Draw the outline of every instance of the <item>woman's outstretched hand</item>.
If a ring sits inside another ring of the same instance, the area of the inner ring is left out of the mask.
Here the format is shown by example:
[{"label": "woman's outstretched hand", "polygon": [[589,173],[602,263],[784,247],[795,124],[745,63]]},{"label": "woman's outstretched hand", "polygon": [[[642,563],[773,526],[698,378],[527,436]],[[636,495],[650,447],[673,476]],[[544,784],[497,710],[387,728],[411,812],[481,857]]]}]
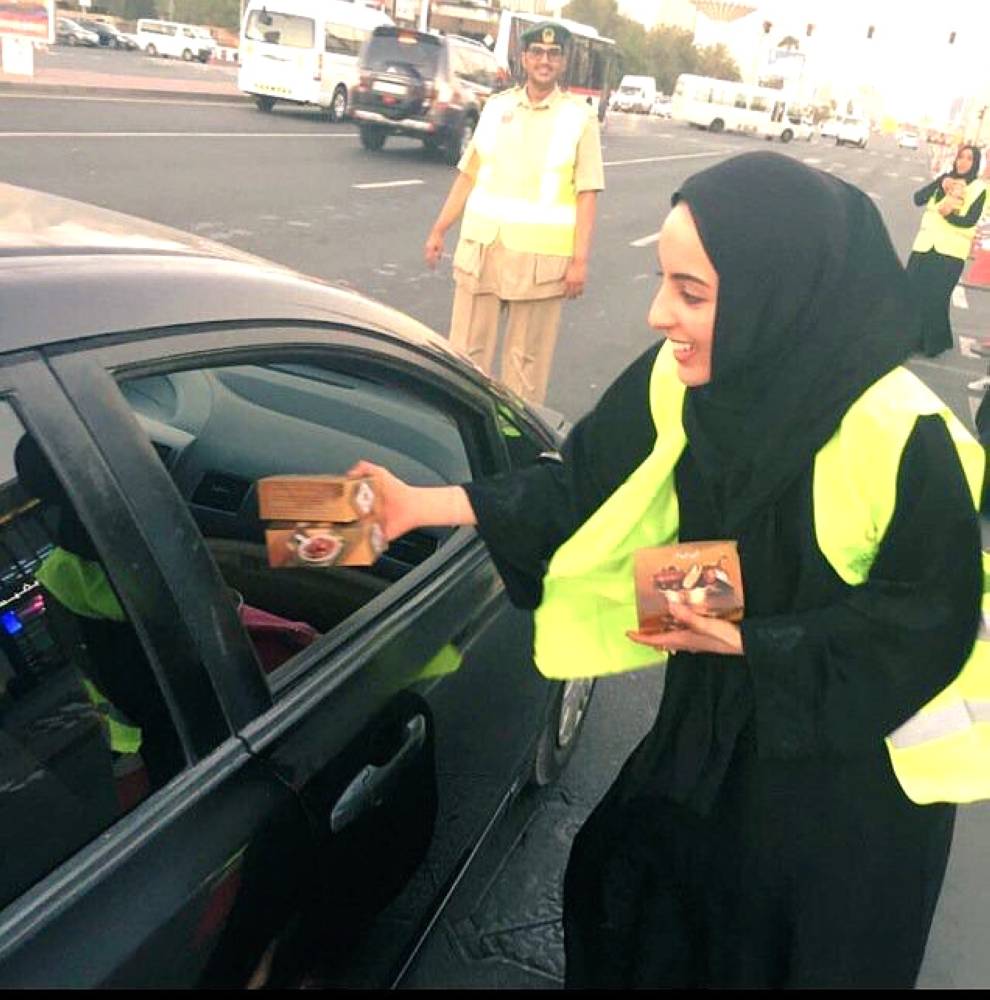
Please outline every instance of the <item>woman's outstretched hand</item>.
[{"label": "woman's outstretched hand", "polygon": [[672,604],[669,609],[673,617],[677,620],[679,627],[663,632],[648,634],[633,630],[626,633],[632,641],[671,653],[684,652],[700,652],[739,656],[744,655],[741,628],[732,622],[700,615],[688,609]]},{"label": "woman's outstretched hand", "polygon": [[376,482],[379,503],[378,514],[382,528],[389,543],[422,523],[418,519],[420,514],[418,501],[421,491],[409,485],[385,468],[362,460],[346,472],[349,477],[373,477]]}]

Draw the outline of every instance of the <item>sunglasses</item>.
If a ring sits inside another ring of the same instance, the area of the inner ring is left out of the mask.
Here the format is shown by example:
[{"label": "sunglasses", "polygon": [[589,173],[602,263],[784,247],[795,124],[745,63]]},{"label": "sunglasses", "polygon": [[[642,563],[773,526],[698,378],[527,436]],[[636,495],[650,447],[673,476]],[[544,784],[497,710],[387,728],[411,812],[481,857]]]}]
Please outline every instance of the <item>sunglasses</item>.
[{"label": "sunglasses", "polygon": [[561,46],[544,46],[535,44],[531,44],[526,51],[534,58],[538,60],[545,57],[551,61],[555,61],[562,58],[563,52]]}]

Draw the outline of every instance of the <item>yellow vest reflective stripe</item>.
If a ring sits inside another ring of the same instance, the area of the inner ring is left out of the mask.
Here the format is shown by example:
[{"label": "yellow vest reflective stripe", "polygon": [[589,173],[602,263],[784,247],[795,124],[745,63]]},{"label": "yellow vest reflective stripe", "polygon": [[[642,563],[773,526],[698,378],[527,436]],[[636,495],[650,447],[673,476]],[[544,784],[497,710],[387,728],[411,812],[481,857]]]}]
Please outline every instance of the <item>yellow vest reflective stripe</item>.
[{"label": "yellow vest reflective stripe", "polygon": [[[971,227],[961,228],[950,224],[937,210],[934,194],[925,207],[919,231],[912,247],[913,251],[924,253],[932,249],[943,255],[955,257],[963,260],[967,259],[976,228],[976,223]],[[958,214],[965,215],[977,199],[985,190],[983,181],[975,180],[967,185],[962,207],[958,210]]]},{"label": "yellow vest reflective stripe", "polygon": [[135,754],[140,751],[142,742],[142,732],[140,728],[132,725],[89,680],[83,679],[82,683],[91,702],[100,714],[106,729],[108,741],[112,752],[124,754]]},{"label": "yellow vest reflective stripe", "polygon": [[474,186],[466,204],[460,237],[489,245],[497,236],[507,248],[523,252],[569,257],[573,255],[576,218],[576,196],[574,172],[578,144],[588,119],[588,106],[562,94],[545,113],[551,132],[543,165],[535,183],[527,190],[520,190],[518,176],[500,133],[510,124],[502,120],[512,98],[491,100],[486,106],[473,139],[481,162]]},{"label": "yellow vest reflective stripe", "polygon": [[[681,416],[685,388],[677,377],[669,345],[663,345],[654,367],[650,389],[651,410],[658,430],[657,441],[650,455],[553,556],[544,581],[544,599],[536,614],[534,659],[542,674],[562,678],[618,673],[664,662],[655,651],[629,642],[624,631],[636,627],[633,557],[636,548],[677,541],[678,513],[673,471],[686,443]],[[850,408],[835,435],[816,456],[813,483],[815,531],[820,550],[841,578],[851,586],[864,583],[895,508],[897,472],[904,446],[920,414],[938,414],[946,423],[959,454],[974,503],[978,509],[984,466],[983,449],[942,402],[911,373],[899,368],[876,382]],[[918,803],[990,799],[990,631],[982,628],[968,660],[957,678],[886,740],[893,768],[907,795]],[[984,616],[990,616],[990,558],[984,553]]]}]

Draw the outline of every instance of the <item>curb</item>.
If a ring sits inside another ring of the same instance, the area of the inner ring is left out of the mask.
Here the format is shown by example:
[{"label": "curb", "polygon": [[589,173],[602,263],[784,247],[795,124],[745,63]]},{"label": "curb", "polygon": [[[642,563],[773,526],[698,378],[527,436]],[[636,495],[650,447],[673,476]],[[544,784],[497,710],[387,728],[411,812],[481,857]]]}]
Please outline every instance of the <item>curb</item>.
[{"label": "curb", "polygon": [[228,94],[197,91],[182,91],[163,89],[90,86],[59,84],[15,83],[7,81],[0,81],[0,95],[37,94],[60,96],[78,96],[144,98],[150,100],[170,99],[175,100],[187,99],[194,102],[213,103],[231,102],[242,103],[250,103],[252,99],[239,92]]}]

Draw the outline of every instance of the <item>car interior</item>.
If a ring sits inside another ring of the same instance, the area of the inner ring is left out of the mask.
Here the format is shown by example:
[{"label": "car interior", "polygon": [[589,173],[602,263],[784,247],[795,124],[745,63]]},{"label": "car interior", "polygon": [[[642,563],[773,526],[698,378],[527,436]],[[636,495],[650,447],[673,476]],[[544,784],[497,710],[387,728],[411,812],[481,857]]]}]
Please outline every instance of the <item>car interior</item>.
[{"label": "car interior", "polygon": [[[241,618],[258,647],[263,631],[270,641],[282,626],[290,650],[294,641],[306,645],[300,623],[319,635],[328,632],[435,552],[451,529],[422,529],[399,539],[370,567],[269,568],[264,524],[258,517],[256,480],[273,474],[344,473],[361,458],[384,466],[410,483],[427,486],[461,482],[472,478],[467,453],[456,422],[437,408],[391,386],[380,385],[370,379],[297,362],[241,365],[150,375],[121,381],[122,391],[188,505],[223,576],[239,602]],[[261,664],[269,671],[286,659],[265,649]]]}]

